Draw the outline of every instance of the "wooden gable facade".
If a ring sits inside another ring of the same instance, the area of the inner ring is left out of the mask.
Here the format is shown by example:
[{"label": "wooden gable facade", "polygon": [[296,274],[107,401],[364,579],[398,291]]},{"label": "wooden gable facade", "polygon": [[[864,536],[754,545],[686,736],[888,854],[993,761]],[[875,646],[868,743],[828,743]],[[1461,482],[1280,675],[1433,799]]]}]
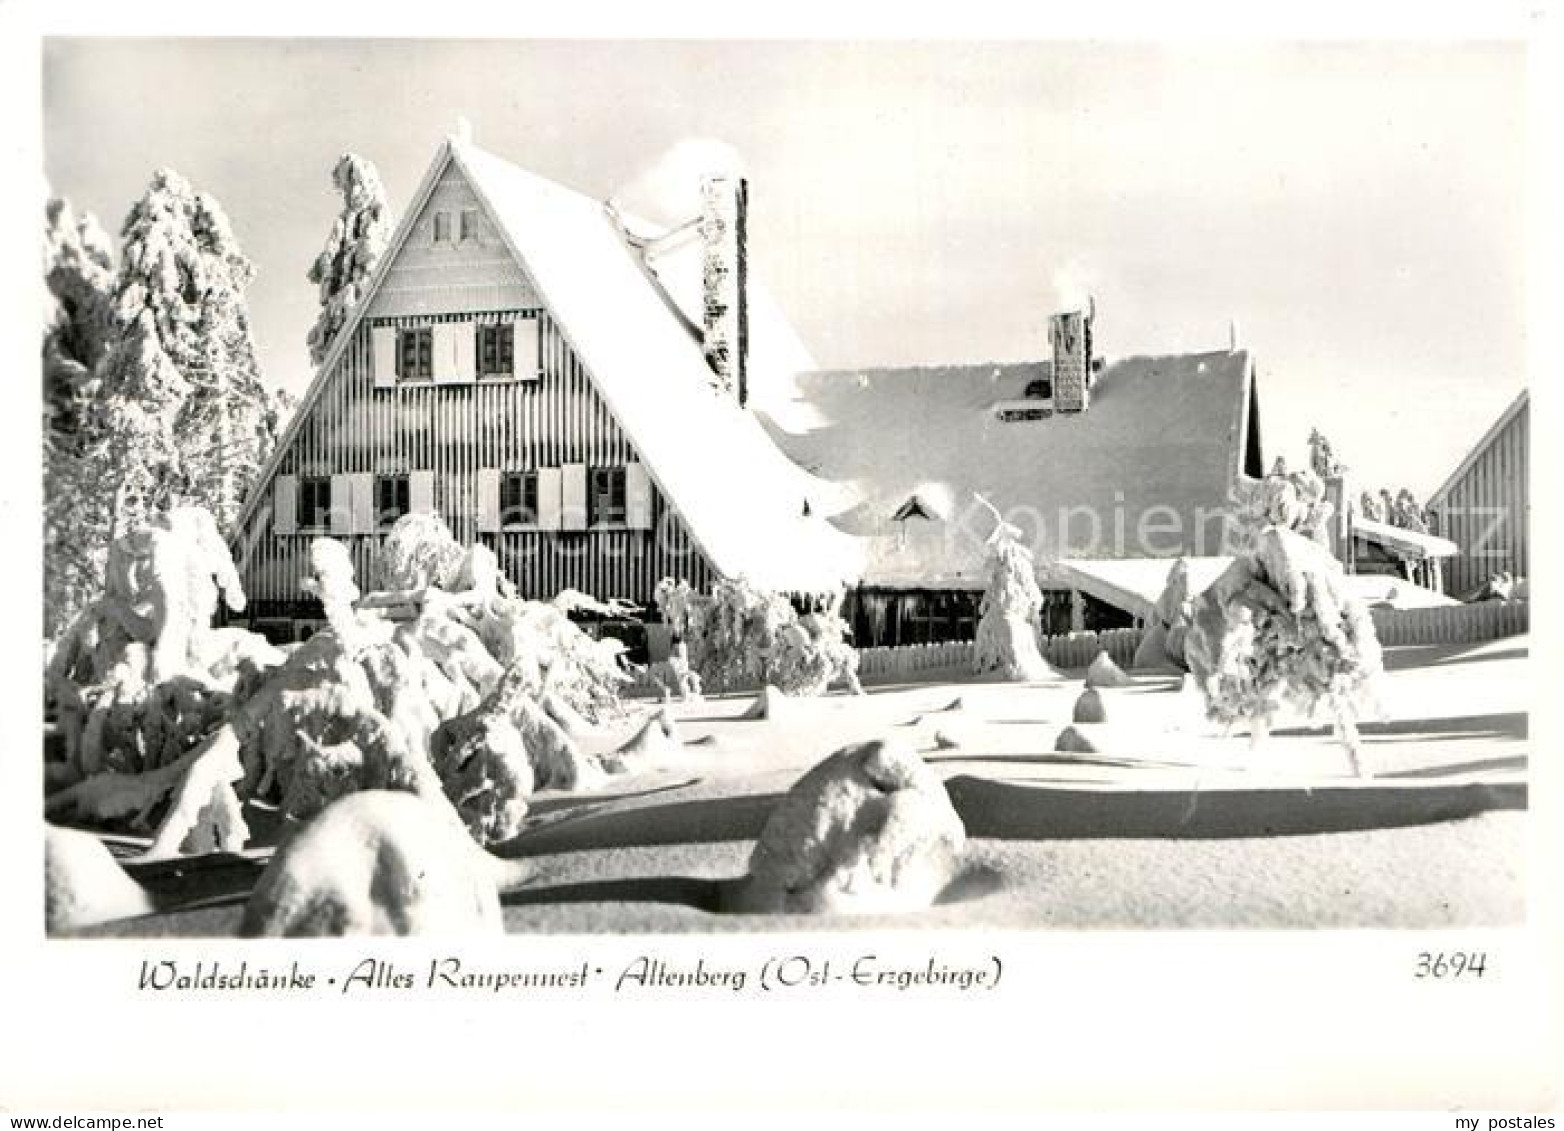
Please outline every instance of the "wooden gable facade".
[{"label": "wooden gable facade", "polygon": [[457,165],[447,156],[429,176],[410,215],[393,239],[361,310],[327,360],[260,484],[235,541],[252,618],[311,619],[319,607],[300,590],[312,538],[329,535],[348,546],[363,590],[380,585],[379,556],[385,533],[401,512],[437,512],[462,544],[488,544],[522,595],[547,599],[566,587],[649,605],[657,581],[668,575],[708,589],[714,572],[680,515],[654,482],[541,295]]}]

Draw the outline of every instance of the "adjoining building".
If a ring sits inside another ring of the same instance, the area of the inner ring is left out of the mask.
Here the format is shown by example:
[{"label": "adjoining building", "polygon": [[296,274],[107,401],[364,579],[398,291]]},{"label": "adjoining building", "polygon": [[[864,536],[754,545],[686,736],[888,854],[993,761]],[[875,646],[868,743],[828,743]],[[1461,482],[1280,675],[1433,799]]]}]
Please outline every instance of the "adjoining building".
[{"label": "adjoining building", "polygon": [[1051,320],[1052,360],[1029,363],[807,373],[799,377],[795,397],[815,413],[815,426],[790,433],[772,428],[780,445],[799,464],[852,489],[856,502],[835,518],[839,527],[864,540],[867,561],[853,603],[856,640],[896,644],[972,637],[986,580],[985,551],[998,511],[1040,552],[1040,580],[1045,589],[1044,631],[1128,623],[1128,616],[1087,594],[1086,609],[1072,608],[1077,590],[1050,569],[1049,560],[1076,558],[1159,558],[1219,554],[1229,545],[1235,500],[1263,474],[1258,393],[1252,356],[1243,350],[1107,361],[1093,354],[1091,313],[1057,315]]},{"label": "adjoining building", "polygon": [[1482,590],[1493,576],[1506,572],[1516,578],[1529,576],[1529,393],[1523,389],[1428,500],[1427,509],[1437,532],[1459,544],[1459,551],[1446,566],[1443,579],[1447,593],[1468,598]]}]

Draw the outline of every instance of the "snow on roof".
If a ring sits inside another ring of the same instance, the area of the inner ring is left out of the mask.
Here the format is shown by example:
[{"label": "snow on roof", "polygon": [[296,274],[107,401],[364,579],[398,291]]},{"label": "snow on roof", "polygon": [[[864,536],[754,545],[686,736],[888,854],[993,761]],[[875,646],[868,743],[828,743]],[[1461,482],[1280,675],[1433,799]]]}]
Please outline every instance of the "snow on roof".
[{"label": "snow on roof", "polygon": [[[1066,559],[1050,563],[1052,579],[1070,588],[1076,589],[1143,619],[1149,619],[1164,588],[1175,560],[1143,558],[1139,559]],[[1187,557],[1189,592],[1193,595],[1204,591],[1226,570],[1233,560],[1232,556]]]},{"label": "snow on roof", "polygon": [[[666,301],[602,203],[526,171],[471,144],[450,142],[451,155],[501,228],[506,239],[596,384],[597,390],[719,574],[778,589],[823,589],[856,576],[861,566],[858,545],[819,517],[805,517],[808,478],[778,449],[753,414],[712,390],[701,344]],[[752,340],[752,357],[764,369],[767,334],[775,331],[779,316],[762,319],[759,338]]]},{"label": "snow on roof", "polygon": [[1386,523],[1354,516],[1352,523],[1352,531],[1354,535],[1383,546],[1404,558],[1418,559],[1451,557],[1459,554],[1459,546],[1454,542],[1444,538],[1399,527]]},{"label": "snow on roof", "polygon": [[[1149,619],[1175,562],[1164,559],[1071,559],[1050,563],[1058,581],[1143,619]],[[1448,606],[1460,603],[1449,596],[1396,577],[1372,574],[1352,574],[1347,577],[1348,589],[1370,606],[1388,606],[1399,609]],[[1232,556],[1187,557],[1190,594],[1198,594],[1208,588],[1231,564]]]},{"label": "snow on roof", "polygon": [[[1043,557],[1169,557],[1222,547],[1225,522],[1240,475],[1253,376],[1249,354],[1224,350],[1205,354],[1130,358],[1107,365],[1095,378],[1087,411],[1030,420],[1000,420],[995,403],[1024,400],[1026,385],[1051,373],[1047,362],[813,372],[799,376],[795,396],[815,414],[812,425],[789,428],[782,413],[767,415],[772,434],[793,459],[852,495],[834,519],[839,528],[870,540],[865,583],[884,586],[981,587],[985,581],[984,546],[995,520],[975,496],[989,498]],[[913,495],[926,499],[930,484],[936,484],[950,511],[937,522],[896,521],[894,517]]]}]

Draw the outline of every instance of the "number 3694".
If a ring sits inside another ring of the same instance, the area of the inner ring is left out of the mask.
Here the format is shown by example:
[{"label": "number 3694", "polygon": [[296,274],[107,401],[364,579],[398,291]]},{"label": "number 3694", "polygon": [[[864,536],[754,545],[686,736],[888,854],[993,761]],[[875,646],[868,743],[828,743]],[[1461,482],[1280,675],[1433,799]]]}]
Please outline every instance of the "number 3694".
[{"label": "number 3694", "polygon": [[1486,952],[1419,952],[1414,977],[1440,979],[1466,979],[1483,977],[1486,969]]}]

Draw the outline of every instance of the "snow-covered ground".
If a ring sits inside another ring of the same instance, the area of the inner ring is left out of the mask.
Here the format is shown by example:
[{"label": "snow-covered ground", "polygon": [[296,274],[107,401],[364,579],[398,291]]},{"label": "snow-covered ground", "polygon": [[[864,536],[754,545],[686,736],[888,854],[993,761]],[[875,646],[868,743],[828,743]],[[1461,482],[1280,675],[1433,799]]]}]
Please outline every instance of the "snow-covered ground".
[{"label": "snow-covered ground", "polygon": [[[502,895],[506,925],[512,932],[782,930],[853,926],[1162,927],[1406,927],[1500,925],[1523,919],[1530,667],[1526,637],[1475,646],[1390,649],[1382,721],[1363,725],[1365,778],[1355,780],[1326,726],[1283,720],[1263,749],[1213,731],[1175,675],[1138,675],[1134,687],[1103,692],[1109,721],[1085,728],[1099,754],[1054,753],[1083,685],[1078,678],[1032,686],[981,682],[957,672],[941,682],[871,686],[867,696],[788,701],[774,719],[742,720],[752,696],[730,696],[671,706],[684,744],[680,752],[594,793],[542,792],[535,797],[523,834],[498,849],[528,873]],[[888,920],[733,914],[725,909],[732,881],[743,874],[754,838],[777,799],[808,767],[846,743],[887,735],[904,737],[943,777],[970,836],[966,875],[934,910]],[[230,935],[276,830],[259,811],[251,819],[259,852],[135,868],[168,910],[95,930],[106,935]],[[590,750],[610,750],[639,728],[648,705],[583,745]]]}]

